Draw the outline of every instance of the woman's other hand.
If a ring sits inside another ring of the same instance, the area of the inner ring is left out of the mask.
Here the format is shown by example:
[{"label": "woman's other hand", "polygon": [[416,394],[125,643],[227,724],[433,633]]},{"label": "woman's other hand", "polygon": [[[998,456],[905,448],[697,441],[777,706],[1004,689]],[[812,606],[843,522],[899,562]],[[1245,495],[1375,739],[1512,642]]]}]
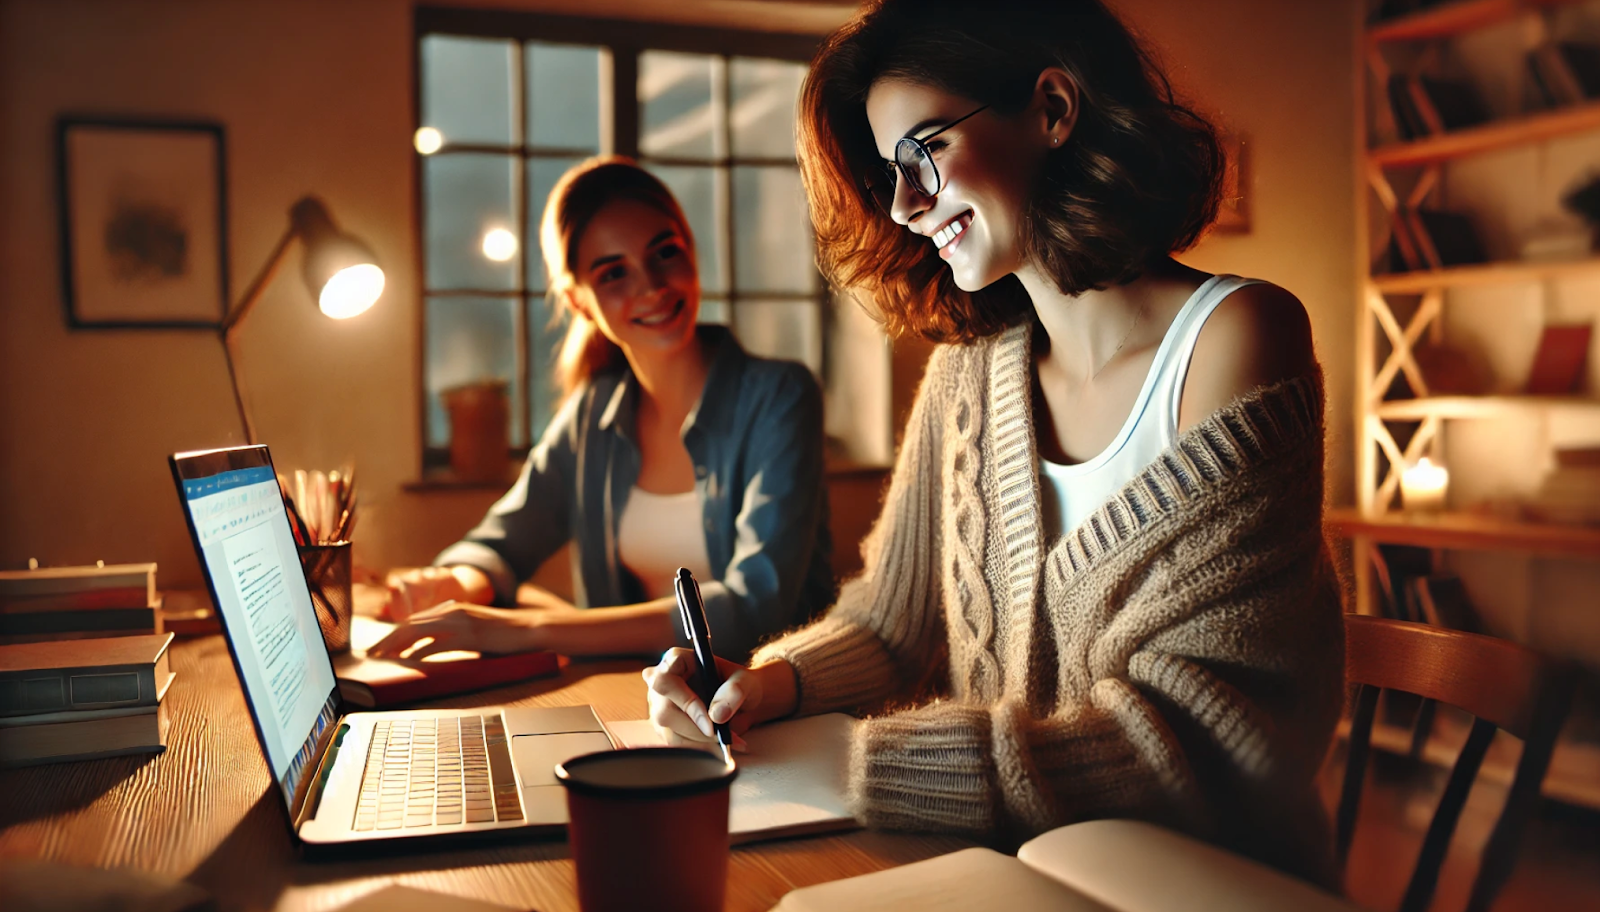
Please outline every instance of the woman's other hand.
[{"label": "woman's other hand", "polygon": [[484,572],[473,567],[458,565],[447,567],[429,567],[398,569],[390,572],[385,580],[387,595],[379,616],[398,623],[405,622],[418,613],[450,601],[481,603],[492,603],[494,594],[492,582]]},{"label": "woman's other hand", "polygon": [[728,723],[733,734],[733,748],[743,751],[746,746],[741,735],[753,725],[793,713],[795,700],[794,674],[791,666],[781,661],[752,669],[718,658],[718,666],[724,680],[707,708],[688,682],[696,668],[694,653],[686,648],[667,649],[658,664],[643,670],[642,675],[648,687],[649,718],[669,744],[715,741],[714,724]]},{"label": "woman's other hand", "polygon": [[367,650],[367,656],[377,658],[404,658],[415,661],[440,652],[460,650],[489,654],[526,652],[541,649],[537,618],[530,613],[451,601],[419,612]]}]

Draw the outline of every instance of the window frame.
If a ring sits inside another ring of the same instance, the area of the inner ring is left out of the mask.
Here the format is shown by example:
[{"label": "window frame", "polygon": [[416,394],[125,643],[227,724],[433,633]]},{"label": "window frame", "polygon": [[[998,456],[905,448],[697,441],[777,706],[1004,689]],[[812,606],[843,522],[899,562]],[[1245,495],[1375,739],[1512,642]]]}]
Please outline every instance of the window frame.
[{"label": "window frame", "polygon": [[[720,193],[719,231],[726,231],[723,271],[729,287],[710,296],[726,303],[730,326],[740,297],[816,303],[822,347],[820,368],[824,382],[828,374],[832,310],[827,283],[818,277],[815,292],[742,291],[737,286],[732,180],[735,166],[798,166],[792,159],[733,155],[728,118],[722,118],[724,155],[699,160],[639,154],[641,108],[637,95],[640,55],[649,50],[744,58],[763,58],[810,64],[824,36],[813,34],[759,31],[636,20],[596,18],[521,11],[419,6],[414,10],[412,40],[412,132],[422,125],[422,40],[430,35],[509,40],[521,44],[532,41],[601,47],[599,154],[626,155],[648,165],[700,167],[724,173],[730,186]],[[411,152],[417,294],[414,392],[419,431],[418,478],[448,480],[448,447],[431,447],[427,364],[427,303],[433,293],[482,294],[470,289],[430,288],[427,277],[425,156]],[[518,291],[497,291],[489,296],[517,299],[517,376],[512,380],[522,392],[526,446],[512,445],[511,456],[519,462],[536,442],[528,320],[535,294],[527,280],[529,264],[523,262]],[[516,157],[525,182],[527,161],[575,150],[545,149],[530,144],[524,131],[510,148],[470,143],[452,145],[452,151],[491,153]],[[527,187],[523,186],[512,202],[524,259],[529,252]],[[518,67],[514,124],[526,129],[525,73]],[[727,105],[731,66],[722,66],[722,104]]]}]

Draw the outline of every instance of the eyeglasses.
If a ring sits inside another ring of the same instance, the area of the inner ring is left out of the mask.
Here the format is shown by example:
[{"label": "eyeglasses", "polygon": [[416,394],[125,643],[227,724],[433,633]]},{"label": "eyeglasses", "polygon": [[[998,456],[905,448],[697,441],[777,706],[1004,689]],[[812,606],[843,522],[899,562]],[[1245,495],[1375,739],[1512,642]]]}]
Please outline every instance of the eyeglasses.
[{"label": "eyeglasses", "polygon": [[926,143],[989,107],[984,105],[920,138],[904,137],[897,141],[895,148],[895,162],[882,162],[883,171],[882,175],[870,175],[864,183],[870,196],[884,212],[891,212],[896,190],[897,172],[905,177],[915,192],[926,197],[936,196],[942,190],[942,178]]}]

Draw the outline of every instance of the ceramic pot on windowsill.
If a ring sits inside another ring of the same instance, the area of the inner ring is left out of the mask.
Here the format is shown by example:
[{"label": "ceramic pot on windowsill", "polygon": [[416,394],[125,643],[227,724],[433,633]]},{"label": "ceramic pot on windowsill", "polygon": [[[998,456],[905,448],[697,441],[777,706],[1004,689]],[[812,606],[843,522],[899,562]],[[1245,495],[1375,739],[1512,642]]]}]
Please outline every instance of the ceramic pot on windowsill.
[{"label": "ceramic pot on windowsill", "polygon": [[442,391],[441,397],[449,417],[451,430],[450,465],[455,477],[467,481],[503,481],[509,473],[509,407],[508,384],[502,380],[486,380],[462,385]]}]

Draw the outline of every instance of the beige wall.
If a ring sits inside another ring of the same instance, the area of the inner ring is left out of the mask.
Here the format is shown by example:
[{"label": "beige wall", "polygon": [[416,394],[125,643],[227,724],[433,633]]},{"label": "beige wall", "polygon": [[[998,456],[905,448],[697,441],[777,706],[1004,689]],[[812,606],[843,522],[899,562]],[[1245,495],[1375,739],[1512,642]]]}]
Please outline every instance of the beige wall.
[{"label": "beige wall", "polygon": [[[244,329],[242,359],[260,432],[283,467],[329,467],[350,458],[360,466],[364,500],[357,555],[369,567],[423,561],[467,527],[491,498],[485,493],[406,492],[417,471],[415,217],[412,197],[410,4],[402,0],[142,0],[0,0],[0,566],[14,566],[34,555],[47,562],[157,560],[164,585],[195,585],[199,578],[163,458],[171,451],[241,442],[218,343],[206,334],[66,331],[59,292],[52,150],[53,120],[63,111],[218,119],[228,130],[231,263],[235,295],[271,249],[292,201],[310,190],[323,196],[342,226],[368,240],[388,269],[390,284],[378,309],[342,325],[320,318],[291,270],[280,276]],[[1348,426],[1353,299],[1351,2],[1125,0],[1122,5],[1163,51],[1178,82],[1253,141],[1252,234],[1209,239],[1187,259],[1197,266],[1269,277],[1298,293],[1310,309],[1330,383],[1333,477],[1347,501],[1350,457]],[[548,0],[539,9],[772,28],[825,30],[845,15],[839,8],[746,0],[651,2]]]}]

